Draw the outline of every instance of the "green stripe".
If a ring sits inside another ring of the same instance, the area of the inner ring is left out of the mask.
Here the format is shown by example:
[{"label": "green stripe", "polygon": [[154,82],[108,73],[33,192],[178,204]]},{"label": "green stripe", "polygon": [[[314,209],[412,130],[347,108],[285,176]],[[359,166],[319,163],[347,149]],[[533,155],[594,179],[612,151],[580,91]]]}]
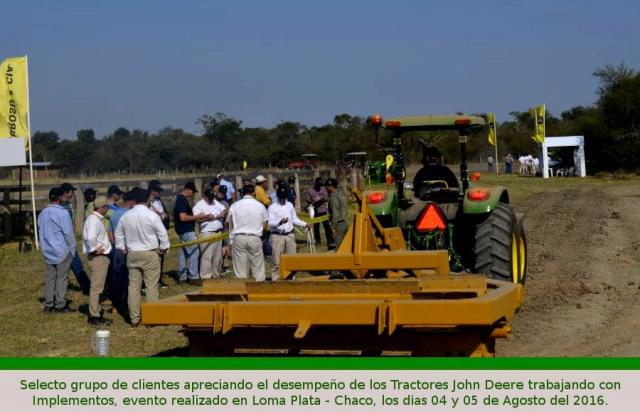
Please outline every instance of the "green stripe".
[{"label": "green stripe", "polygon": [[239,358],[0,358],[0,370],[182,370],[206,370],[210,369],[227,370],[447,370],[452,369],[465,370],[640,370],[640,358],[471,358],[399,358],[311,357],[290,358],[268,357],[241,357]]}]

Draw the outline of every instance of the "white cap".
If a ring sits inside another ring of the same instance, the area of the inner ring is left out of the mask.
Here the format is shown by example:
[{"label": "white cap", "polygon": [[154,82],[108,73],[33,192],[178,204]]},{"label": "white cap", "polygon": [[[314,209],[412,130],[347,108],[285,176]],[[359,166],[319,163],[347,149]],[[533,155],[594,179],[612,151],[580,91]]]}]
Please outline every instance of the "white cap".
[{"label": "white cap", "polygon": [[110,335],[110,331],[106,330],[100,330],[96,331],[96,336],[99,337],[109,337]]},{"label": "white cap", "polygon": [[255,182],[257,183],[261,183],[267,180],[263,175],[259,175],[255,178]]}]

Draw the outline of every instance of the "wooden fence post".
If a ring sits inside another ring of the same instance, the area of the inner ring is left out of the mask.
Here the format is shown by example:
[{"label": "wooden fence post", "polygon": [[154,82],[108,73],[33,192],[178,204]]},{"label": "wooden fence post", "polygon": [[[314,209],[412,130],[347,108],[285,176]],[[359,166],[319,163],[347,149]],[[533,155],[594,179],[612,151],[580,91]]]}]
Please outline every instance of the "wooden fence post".
[{"label": "wooden fence post", "polygon": [[[295,182],[294,183],[294,190],[296,194],[295,204],[294,206],[296,210],[301,211],[301,194],[300,190],[299,177],[297,173],[294,173]],[[314,176],[316,172],[317,171],[314,171]]]},{"label": "wooden fence post", "polygon": [[78,190],[74,193],[75,205],[75,225],[76,233],[82,233],[84,224],[84,213],[85,205],[83,191],[84,193],[84,185],[78,185]]},{"label": "wooden fence post", "polygon": [[203,184],[203,179],[201,178],[195,178],[194,183],[196,188],[199,192],[196,194],[194,194],[194,203],[202,198],[203,193],[204,189]]},{"label": "wooden fence post", "polygon": [[268,184],[267,189],[269,191],[273,190],[274,188],[274,177],[272,174],[268,174],[267,179]]},{"label": "wooden fence post", "polygon": [[235,181],[236,197],[237,195],[236,199],[241,199],[242,197],[241,190],[243,186],[242,183],[242,176],[238,175],[235,176]]}]

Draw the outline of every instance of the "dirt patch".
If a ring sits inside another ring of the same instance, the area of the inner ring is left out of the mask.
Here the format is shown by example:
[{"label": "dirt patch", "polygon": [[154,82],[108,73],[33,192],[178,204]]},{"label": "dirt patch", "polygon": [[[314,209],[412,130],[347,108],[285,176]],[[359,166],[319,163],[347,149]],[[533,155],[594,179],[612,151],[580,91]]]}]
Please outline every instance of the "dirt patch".
[{"label": "dirt patch", "polygon": [[580,187],[556,193],[541,194],[517,205],[517,209],[526,213],[525,225],[529,244],[529,271],[525,287],[526,301],[514,320],[512,338],[498,343],[497,352],[499,356],[638,356],[640,352],[640,258],[638,251],[640,244],[640,213],[638,207],[640,187],[631,184],[594,187]]}]

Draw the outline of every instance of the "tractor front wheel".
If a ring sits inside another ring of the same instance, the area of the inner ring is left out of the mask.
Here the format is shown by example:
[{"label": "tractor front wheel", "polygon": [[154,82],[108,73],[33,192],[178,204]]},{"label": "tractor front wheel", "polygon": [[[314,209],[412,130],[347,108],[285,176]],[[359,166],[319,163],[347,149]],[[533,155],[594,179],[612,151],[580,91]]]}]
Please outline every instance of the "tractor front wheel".
[{"label": "tractor front wheel", "polygon": [[526,241],[522,235],[522,231],[518,223],[513,209],[508,204],[499,203],[486,219],[476,226],[474,251],[475,259],[475,270],[490,278],[517,283],[523,282],[524,268],[526,264]]}]

